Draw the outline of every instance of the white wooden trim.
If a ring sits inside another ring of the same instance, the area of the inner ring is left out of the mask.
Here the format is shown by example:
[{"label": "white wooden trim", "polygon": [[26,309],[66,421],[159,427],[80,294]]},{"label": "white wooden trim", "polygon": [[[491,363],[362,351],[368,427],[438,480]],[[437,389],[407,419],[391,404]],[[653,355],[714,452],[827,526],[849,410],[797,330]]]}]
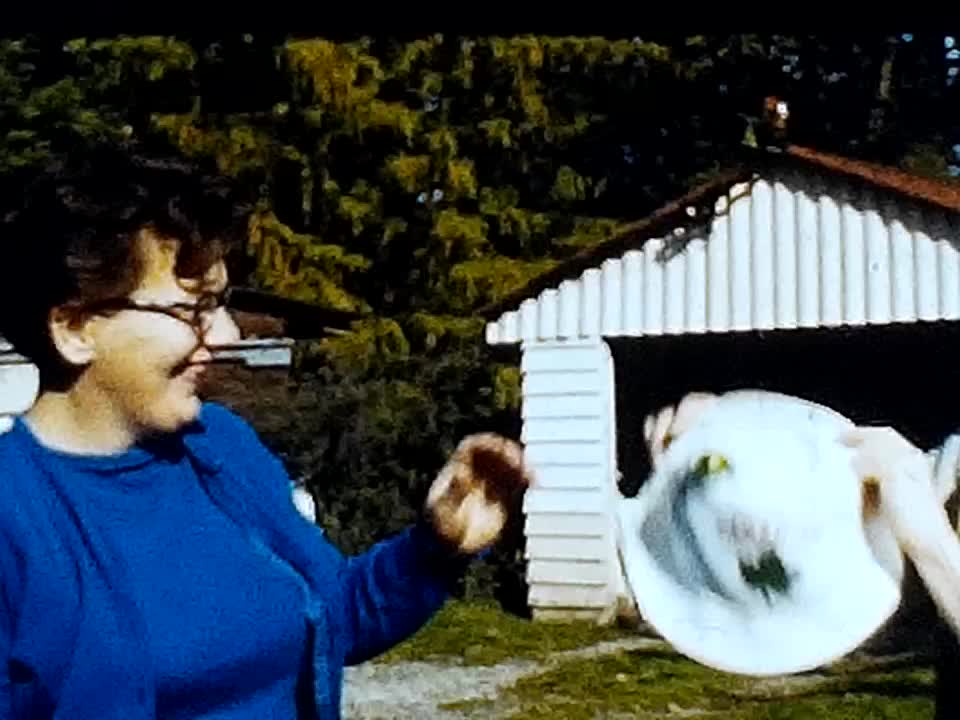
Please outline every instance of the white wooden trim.
[{"label": "white wooden trim", "polygon": [[887,324],[960,318],[960,257],[955,220],[945,214],[884,196],[877,191],[853,188],[837,180],[796,175],[758,179],[746,190],[737,186],[717,202],[718,213],[705,231],[687,238],[684,249],[663,261],[660,251],[682,231],[648,239],[642,246],[610,259],[519,304],[523,327],[517,327],[514,308],[487,325],[487,341],[492,344],[609,337]]}]

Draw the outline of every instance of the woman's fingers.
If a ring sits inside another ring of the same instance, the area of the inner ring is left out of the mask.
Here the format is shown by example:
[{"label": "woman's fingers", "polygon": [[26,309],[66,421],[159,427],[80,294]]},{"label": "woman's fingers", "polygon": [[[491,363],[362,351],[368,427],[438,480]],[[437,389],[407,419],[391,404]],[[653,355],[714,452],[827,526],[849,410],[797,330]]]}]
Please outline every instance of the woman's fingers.
[{"label": "woman's fingers", "polygon": [[652,458],[656,462],[674,439],[688,430],[698,421],[706,410],[717,400],[717,396],[709,393],[696,392],[686,395],[677,406],[667,406],[646,417],[643,428],[644,438]]},{"label": "woman's fingers", "polygon": [[426,509],[440,538],[459,552],[470,553],[478,552],[496,541],[512,513],[516,512],[524,491],[533,484],[533,475],[530,468],[525,464],[523,448],[516,442],[498,435],[483,433],[465,437],[435,480],[427,496]]},{"label": "woman's fingers", "polygon": [[673,424],[670,430],[670,435],[677,436],[682,434],[691,428],[714,403],[718,399],[716,395],[699,392],[694,392],[684,397],[677,409]]}]

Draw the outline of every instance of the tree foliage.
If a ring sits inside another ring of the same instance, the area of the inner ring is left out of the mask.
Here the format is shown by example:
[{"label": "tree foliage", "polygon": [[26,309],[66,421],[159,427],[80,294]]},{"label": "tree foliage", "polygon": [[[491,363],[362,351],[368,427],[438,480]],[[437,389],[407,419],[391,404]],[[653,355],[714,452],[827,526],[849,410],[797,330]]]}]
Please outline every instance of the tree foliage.
[{"label": "tree foliage", "polygon": [[939,175],[952,173],[958,98],[942,33],[907,35],[864,32],[840,37],[768,34],[664,35],[641,38],[428,35],[419,39],[284,37],[275,34],[19,38],[0,41],[0,172],[34,163],[102,135],[171,143],[187,156],[206,156],[261,193],[237,278],[294,298],[371,315],[347,333],[317,341],[302,352],[290,426],[279,442],[320,500],[324,524],[349,547],[358,547],[410,516],[414,494],[421,492],[459,432],[502,424],[517,410],[519,373],[482,350],[482,323],[473,313],[584,247],[592,245],[714,173],[738,146],[767,94],[791,101],[791,136],[798,142]]}]

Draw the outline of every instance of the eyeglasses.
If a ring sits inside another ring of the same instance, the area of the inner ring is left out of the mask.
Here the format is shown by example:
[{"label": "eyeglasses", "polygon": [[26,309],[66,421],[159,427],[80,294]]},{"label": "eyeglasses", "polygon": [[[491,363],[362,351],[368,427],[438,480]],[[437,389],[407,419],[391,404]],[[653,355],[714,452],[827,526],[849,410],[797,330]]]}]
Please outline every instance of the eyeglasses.
[{"label": "eyeglasses", "polygon": [[212,326],[216,311],[228,305],[230,293],[229,289],[220,293],[202,293],[194,303],[175,303],[163,304],[141,303],[129,298],[118,298],[106,300],[87,306],[87,311],[94,313],[106,313],[127,310],[156,313],[167,316],[190,325],[200,344],[205,345],[205,339]]}]

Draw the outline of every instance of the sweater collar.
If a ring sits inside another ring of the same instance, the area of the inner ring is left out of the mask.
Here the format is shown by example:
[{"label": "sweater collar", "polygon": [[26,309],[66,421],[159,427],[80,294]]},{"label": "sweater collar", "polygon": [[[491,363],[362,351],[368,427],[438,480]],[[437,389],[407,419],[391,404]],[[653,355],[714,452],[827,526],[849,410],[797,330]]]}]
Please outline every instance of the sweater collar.
[{"label": "sweater collar", "polygon": [[188,451],[201,470],[210,474],[219,473],[223,468],[223,462],[220,454],[216,452],[209,438],[207,418],[209,414],[208,406],[204,405],[198,418],[183,430],[183,441]]}]

